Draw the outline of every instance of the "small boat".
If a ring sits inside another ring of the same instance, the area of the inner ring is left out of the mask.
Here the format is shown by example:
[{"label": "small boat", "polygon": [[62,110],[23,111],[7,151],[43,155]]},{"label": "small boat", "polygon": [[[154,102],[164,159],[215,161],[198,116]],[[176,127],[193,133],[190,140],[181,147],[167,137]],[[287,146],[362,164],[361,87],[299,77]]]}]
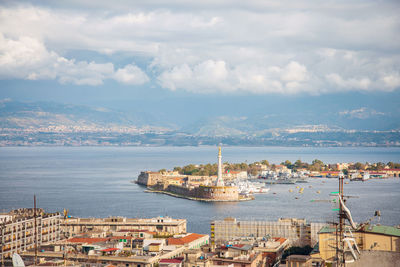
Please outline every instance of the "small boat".
[{"label": "small boat", "polygon": [[319,189],[316,193],[320,194],[318,193],[320,193]]},{"label": "small boat", "polygon": [[298,179],[296,183],[308,183],[308,181],[304,179]]},{"label": "small boat", "polygon": [[289,192],[293,192],[293,189],[289,189]]}]

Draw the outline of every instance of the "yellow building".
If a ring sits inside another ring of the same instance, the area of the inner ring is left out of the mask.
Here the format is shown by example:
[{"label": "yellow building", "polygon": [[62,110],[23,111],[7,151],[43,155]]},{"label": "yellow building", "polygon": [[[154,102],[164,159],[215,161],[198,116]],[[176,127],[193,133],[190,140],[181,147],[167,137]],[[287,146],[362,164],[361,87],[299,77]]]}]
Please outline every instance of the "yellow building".
[{"label": "yellow building", "polygon": [[[400,229],[395,227],[390,226],[372,225],[366,225],[359,230],[354,232],[353,234],[357,244],[360,250],[386,251],[391,252],[400,252]],[[319,233],[319,254],[314,254],[313,257],[321,258],[327,261],[332,261],[336,254],[336,229],[331,227],[323,227]]]},{"label": "yellow building", "polygon": [[159,252],[161,247],[161,243],[153,243],[149,244],[149,252]]}]

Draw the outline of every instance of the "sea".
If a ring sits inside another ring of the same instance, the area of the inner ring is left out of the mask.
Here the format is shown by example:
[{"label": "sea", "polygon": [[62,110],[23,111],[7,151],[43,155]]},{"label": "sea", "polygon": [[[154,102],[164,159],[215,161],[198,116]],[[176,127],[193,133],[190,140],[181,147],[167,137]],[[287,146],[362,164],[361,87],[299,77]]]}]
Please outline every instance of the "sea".
[{"label": "sea", "polygon": [[[49,212],[61,211],[68,208],[70,216],[85,217],[97,217],[120,216],[135,218],[151,218],[159,216],[167,216],[186,219],[188,231],[206,234],[210,232],[210,221],[233,217],[242,220],[269,220],[274,221],[284,217],[304,218],[309,221],[322,222],[331,222],[337,220],[337,215],[330,201],[330,192],[339,190],[337,179],[321,178],[310,178],[308,183],[292,185],[270,185],[270,193],[257,195],[253,201],[225,203],[212,203],[195,201],[154,193],[146,193],[144,187],[133,183],[141,171],[150,170],[154,171],[192,164],[216,163],[217,159],[217,147],[205,147],[0,147],[0,212],[6,212],[15,208],[33,207],[33,196],[36,195],[38,206]],[[316,158],[326,163],[347,162],[400,162],[400,148],[340,147],[329,148],[325,147],[224,147],[222,151],[223,162],[250,162],[265,160],[277,164],[288,159],[293,162],[299,159],[309,163]],[[344,186],[344,193],[352,197],[346,202],[356,222],[364,222],[371,218],[376,210],[381,210],[381,218],[375,218],[373,222],[388,225],[400,225],[400,178],[391,178],[361,182],[350,182]],[[303,194],[298,193],[300,187],[304,188]]]}]

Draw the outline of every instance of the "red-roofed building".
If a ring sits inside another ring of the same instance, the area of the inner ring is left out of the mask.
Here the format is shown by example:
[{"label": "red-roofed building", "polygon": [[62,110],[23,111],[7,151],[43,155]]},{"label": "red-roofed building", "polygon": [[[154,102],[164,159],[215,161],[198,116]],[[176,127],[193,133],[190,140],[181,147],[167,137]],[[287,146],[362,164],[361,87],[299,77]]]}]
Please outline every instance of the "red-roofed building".
[{"label": "red-roofed building", "polygon": [[111,252],[119,250],[118,248],[105,248],[107,249],[103,249],[100,251],[105,252]]},{"label": "red-roofed building", "polygon": [[195,248],[200,248],[200,247],[209,243],[209,236],[207,235],[203,235],[195,233],[191,233],[183,237],[177,238],[168,238],[167,243],[168,241],[168,245],[185,246],[186,246],[190,249]]},{"label": "red-roofed building", "polygon": [[109,241],[109,238],[95,238],[79,237],[75,237],[67,240],[67,242],[72,243],[82,243],[82,244],[86,243],[91,244],[96,243]]},{"label": "red-roofed building", "polygon": [[159,267],[182,267],[183,262],[183,258],[175,258],[173,259],[161,259],[159,262]]},{"label": "red-roofed building", "polygon": [[258,246],[254,248],[257,252],[258,251],[262,252],[263,258],[264,258],[266,262],[266,266],[273,266],[276,262],[280,260],[285,249],[286,249],[290,246],[289,241],[288,239],[280,237],[274,237],[264,241],[258,242]]}]

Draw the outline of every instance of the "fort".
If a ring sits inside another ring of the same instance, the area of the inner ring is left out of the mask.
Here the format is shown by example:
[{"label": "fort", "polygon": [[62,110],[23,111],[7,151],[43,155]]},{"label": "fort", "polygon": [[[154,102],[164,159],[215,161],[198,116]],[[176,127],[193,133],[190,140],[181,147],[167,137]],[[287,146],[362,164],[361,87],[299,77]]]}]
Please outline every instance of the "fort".
[{"label": "fort", "polygon": [[185,198],[193,200],[204,201],[239,201],[252,200],[253,196],[245,195],[241,195],[237,186],[227,185],[225,183],[222,176],[222,163],[221,146],[218,149],[218,171],[216,179],[212,176],[192,176],[182,175],[172,172],[164,174],[159,172],[151,172],[149,171],[143,172],[138,176],[137,183],[148,187],[148,192],[154,192],[167,194],[172,196]]}]

